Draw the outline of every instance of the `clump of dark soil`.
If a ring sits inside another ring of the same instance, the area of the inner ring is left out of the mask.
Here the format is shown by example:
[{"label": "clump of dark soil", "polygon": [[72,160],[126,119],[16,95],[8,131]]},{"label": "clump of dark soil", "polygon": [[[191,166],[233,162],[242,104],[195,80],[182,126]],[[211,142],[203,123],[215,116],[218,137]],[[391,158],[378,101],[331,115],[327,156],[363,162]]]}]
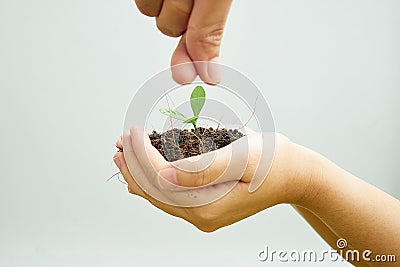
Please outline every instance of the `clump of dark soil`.
[{"label": "clump of dark soil", "polygon": [[183,130],[175,128],[160,134],[154,130],[149,136],[152,144],[163,156],[168,161],[173,161],[197,155],[215,150],[226,146],[245,135],[237,129],[224,129],[226,128],[218,129],[197,127],[197,132],[195,133],[194,129],[190,130],[185,129]]}]

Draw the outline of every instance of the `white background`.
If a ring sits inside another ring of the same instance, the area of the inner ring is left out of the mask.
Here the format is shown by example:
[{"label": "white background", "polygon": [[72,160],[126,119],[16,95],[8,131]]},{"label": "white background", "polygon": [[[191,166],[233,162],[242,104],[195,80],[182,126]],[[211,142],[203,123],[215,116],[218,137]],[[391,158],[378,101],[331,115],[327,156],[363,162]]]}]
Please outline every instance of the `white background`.
[{"label": "white background", "polygon": [[[104,181],[117,170],[112,164],[113,144],[121,132],[124,113],[134,92],[147,78],[168,66],[171,53],[178,40],[162,36],[156,29],[154,20],[140,15],[132,1],[78,0],[12,0],[0,0],[0,117],[1,121],[0,240],[0,266],[264,266],[257,259],[257,252],[267,245],[273,250],[314,249],[318,252],[329,247],[289,206],[277,206],[238,223],[210,234],[202,233],[188,223],[163,213],[144,200],[129,194],[121,183]],[[223,42],[221,60],[248,75],[261,89],[271,105],[278,130],[297,142],[320,152],[347,170],[395,196],[400,198],[400,181],[398,175],[400,143],[398,139],[400,86],[400,1],[343,0],[311,1],[242,1],[234,1]],[[294,266],[311,266],[307,263]],[[331,264],[340,267],[345,263]]]}]

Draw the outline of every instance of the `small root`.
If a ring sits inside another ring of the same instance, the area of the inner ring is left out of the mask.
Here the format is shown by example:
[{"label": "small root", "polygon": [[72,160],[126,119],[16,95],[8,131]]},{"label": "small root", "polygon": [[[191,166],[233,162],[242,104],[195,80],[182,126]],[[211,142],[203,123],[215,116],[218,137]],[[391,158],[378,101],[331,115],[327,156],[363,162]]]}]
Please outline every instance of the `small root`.
[{"label": "small root", "polygon": [[121,172],[118,172],[112,175],[112,176],[105,180],[107,181],[107,182],[114,178],[115,177],[117,177],[118,181],[126,185],[128,184],[124,181],[122,180],[121,180],[120,176]]}]

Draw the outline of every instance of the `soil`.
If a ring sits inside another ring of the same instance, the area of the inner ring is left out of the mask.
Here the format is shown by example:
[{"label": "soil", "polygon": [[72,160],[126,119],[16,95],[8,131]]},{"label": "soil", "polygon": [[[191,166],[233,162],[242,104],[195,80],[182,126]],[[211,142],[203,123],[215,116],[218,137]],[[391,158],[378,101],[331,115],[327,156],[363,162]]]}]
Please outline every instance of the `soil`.
[{"label": "soil", "polygon": [[237,129],[228,129],[224,128],[218,129],[197,127],[197,134],[193,129],[190,130],[184,129],[183,130],[175,128],[160,134],[154,130],[149,136],[152,144],[163,156],[168,161],[173,161],[197,155],[215,150],[226,146],[245,135]]}]

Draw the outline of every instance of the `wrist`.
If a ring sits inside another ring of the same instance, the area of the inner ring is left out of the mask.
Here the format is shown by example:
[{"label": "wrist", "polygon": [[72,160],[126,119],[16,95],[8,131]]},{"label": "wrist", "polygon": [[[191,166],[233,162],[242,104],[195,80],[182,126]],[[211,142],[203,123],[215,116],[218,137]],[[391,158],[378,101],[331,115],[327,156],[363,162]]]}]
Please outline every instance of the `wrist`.
[{"label": "wrist", "polygon": [[287,192],[284,203],[302,206],[308,208],[315,199],[315,196],[319,190],[325,163],[324,161],[324,157],[317,153],[307,148],[292,142],[289,142],[287,150],[287,160],[288,160],[286,173],[285,188],[287,188]]}]

